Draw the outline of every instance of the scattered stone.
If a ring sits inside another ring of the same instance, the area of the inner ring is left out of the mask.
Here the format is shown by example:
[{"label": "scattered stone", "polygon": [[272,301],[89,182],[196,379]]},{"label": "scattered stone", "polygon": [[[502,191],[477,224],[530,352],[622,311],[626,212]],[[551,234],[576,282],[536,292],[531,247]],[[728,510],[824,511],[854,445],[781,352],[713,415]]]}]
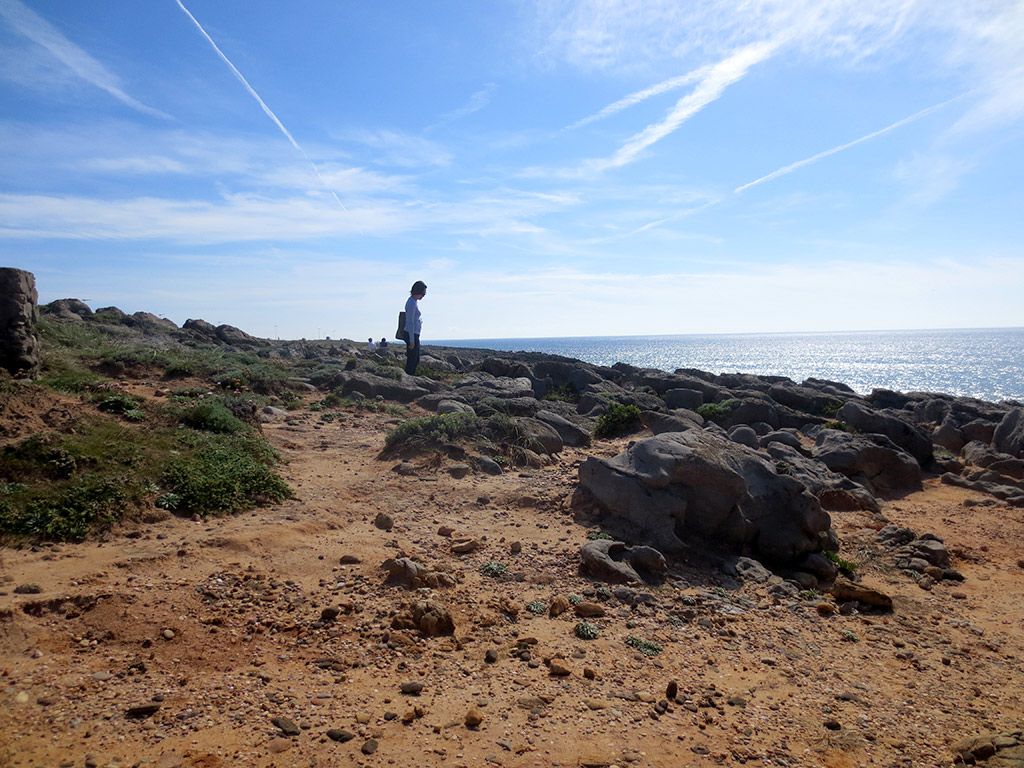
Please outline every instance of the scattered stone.
[{"label": "scattered stone", "polygon": [[563,660],[553,659],[550,663],[549,668],[550,674],[554,676],[569,676],[572,672],[571,668],[565,664]]},{"label": "scattered stone", "polygon": [[37,583],[26,583],[17,586],[12,590],[16,594],[40,594],[43,592],[43,588]]},{"label": "scattered stone", "polygon": [[606,613],[605,609],[601,604],[585,601],[577,604],[574,608],[574,611],[577,616],[583,618],[597,618],[604,617]]},{"label": "scattered stone", "polygon": [[464,719],[465,725],[469,728],[473,729],[478,728],[484,719],[478,708],[474,706],[469,709]]},{"label": "scattered stone", "polygon": [[281,737],[276,737],[268,743],[268,750],[273,754],[279,754],[289,750],[292,746],[292,742],[289,738]]},{"label": "scattered stone", "polygon": [[419,681],[402,682],[400,688],[400,689],[403,694],[410,695],[418,695],[424,690],[424,684]]},{"label": "scattered stone", "polygon": [[388,514],[380,511],[376,516],[374,522],[375,527],[384,531],[390,531],[394,525],[394,519]]},{"label": "scattered stone", "polygon": [[570,609],[571,605],[568,600],[564,595],[558,595],[551,600],[548,609],[549,616],[553,618],[558,616],[564,613]]},{"label": "scattered stone", "polygon": [[374,754],[377,750],[379,746],[379,742],[375,739],[368,739],[361,747],[361,752],[365,755],[370,755]]},{"label": "scattered stone", "polygon": [[127,718],[140,719],[151,716],[157,712],[161,706],[160,702],[149,702],[141,704],[133,705],[127,708],[125,715]]},{"label": "scattered stone", "polygon": [[329,729],[326,733],[327,737],[333,741],[340,743],[345,743],[355,738],[355,734],[345,729]]},{"label": "scattered stone", "polygon": [[476,539],[467,539],[452,544],[451,551],[455,554],[468,554],[478,550],[481,546],[481,542]]},{"label": "scattered stone", "polygon": [[884,610],[891,611],[893,605],[892,598],[879,590],[872,588],[860,583],[856,583],[841,577],[836,579],[829,591],[838,601],[856,601],[866,605]]},{"label": "scattered stone", "polygon": [[299,727],[289,718],[281,716],[276,716],[271,719],[271,723],[286,736],[297,736],[301,733]]}]

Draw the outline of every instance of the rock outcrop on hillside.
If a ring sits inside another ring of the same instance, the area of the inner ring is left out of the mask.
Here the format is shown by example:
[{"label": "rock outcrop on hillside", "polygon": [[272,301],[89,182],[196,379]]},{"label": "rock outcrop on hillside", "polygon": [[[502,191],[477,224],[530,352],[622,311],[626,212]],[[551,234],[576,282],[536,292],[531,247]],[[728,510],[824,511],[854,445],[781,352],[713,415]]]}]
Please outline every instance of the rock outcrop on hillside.
[{"label": "rock outcrop on hillside", "polygon": [[37,297],[34,276],[26,271],[10,268],[0,268],[0,367],[16,376],[32,375],[39,366],[38,339],[36,324],[38,318]]}]

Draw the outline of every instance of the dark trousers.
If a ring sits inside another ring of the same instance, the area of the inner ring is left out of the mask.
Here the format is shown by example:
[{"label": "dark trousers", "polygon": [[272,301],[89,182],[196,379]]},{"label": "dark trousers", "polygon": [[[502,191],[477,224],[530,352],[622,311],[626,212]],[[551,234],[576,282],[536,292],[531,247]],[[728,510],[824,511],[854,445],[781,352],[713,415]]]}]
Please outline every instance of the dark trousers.
[{"label": "dark trousers", "polygon": [[414,375],[419,364],[421,347],[419,339],[419,335],[415,335],[415,347],[409,344],[406,347],[406,361],[405,372],[410,375]]}]

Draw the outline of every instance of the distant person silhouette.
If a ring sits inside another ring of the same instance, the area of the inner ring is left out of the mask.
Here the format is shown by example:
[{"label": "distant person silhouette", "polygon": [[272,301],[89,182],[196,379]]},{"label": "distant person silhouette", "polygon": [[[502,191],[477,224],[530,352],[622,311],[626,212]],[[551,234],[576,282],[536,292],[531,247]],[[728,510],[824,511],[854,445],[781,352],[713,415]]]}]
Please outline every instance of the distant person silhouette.
[{"label": "distant person silhouette", "polygon": [[406,318],[405,322],[406,340],[406,361],[405,372],[410,375],[414,375],[419,364],[420,356],[420,336],[422,324],[421,314],[417,302],[424,297],[427,289],[426,284],[422,281],[416,281],[412,286],[409,297],[406,302],[405,307]]},{"label": "distant person silhouette", "polygon": [[366,349],[367,353],[372,353],[377,350],[377,346],[371,336],[368,340],[368,343]]}]

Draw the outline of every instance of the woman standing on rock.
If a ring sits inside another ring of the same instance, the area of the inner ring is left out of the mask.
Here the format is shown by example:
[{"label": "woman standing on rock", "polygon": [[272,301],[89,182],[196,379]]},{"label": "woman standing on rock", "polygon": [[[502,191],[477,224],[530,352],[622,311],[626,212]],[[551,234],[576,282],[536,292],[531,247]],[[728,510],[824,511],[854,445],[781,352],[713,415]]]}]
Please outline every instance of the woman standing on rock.
[{"label": "woman standing on rock", "polygon": [[406,356],[405,373],[414,376],[420,360],[420,350],[421,314],[418,307],[418,301],[424,297],[427,287],[423,281],[416,281],[412,286],[409,297],[405,306]]}]

